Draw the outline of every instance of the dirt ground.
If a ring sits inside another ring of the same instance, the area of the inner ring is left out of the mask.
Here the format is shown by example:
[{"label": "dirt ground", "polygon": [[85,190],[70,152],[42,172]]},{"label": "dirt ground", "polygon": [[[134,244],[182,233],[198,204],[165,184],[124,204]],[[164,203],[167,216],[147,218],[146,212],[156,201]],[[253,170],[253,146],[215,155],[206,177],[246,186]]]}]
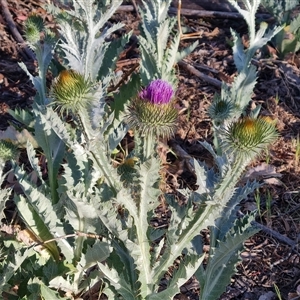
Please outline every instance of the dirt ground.
[{"label": "dirt ground", "polygon": [[[257,178],[266,185],[260,190],[261,204],[261,211],[256,220],[265,227],[245,243],[246,249],[242,254],[242,261],[227,290],[220,299],[265,300],[276,299],[275,286],[279,288],[282,298],[287,300],[300,299],[300,251],[299,247],[300,229],[300,149],[296,150],[300,143],[300,54],[291,55],[281,59],[268,55],[266,49],[259,60],[254,61],[258,67],[258,80],[250,107],[262,106],[261,114],[270,116],[277,121],[280,138],[270,147],[269,151],[248,167],[247,174],[248,178]],[[180,155],[182,152],[197,159],[209,161],[209,158],[197,141],[211,141],[212,135],[211,122],[207,114],[207,109],[214,95],[220,92],[220,81],[231,82],[236,73],[229,43],[231,26],[246,38],[247,28],[242,19],[218,18],[187,18],[182,15],[182,22],[189,32],[201,32],[197,49],[190,55],[177,68],[180,82],[177,93],[178,104],[181,110],[176,136],[169,143],[179,158],[171,157],[168,166],[168,189],[190,185],[190,175],[186,167],[185,158]],[[2,10],[0,16],[0,130],[4,130],[8,125],[10,118],[6,112],[8,108],[27,107],[31,104],[35,91],[29,79],[17,64],[22,60],[33,73],[36,66],[12,35]],[[23,23],[30,11],[46,16],[43,0],[0,0],[7,1],[16,28],[22,34]],[[199,289],[196,280],[192,279],[182,288],[182,293],[175,299],[197,299]],[[126,31],[137,28],[138,21],[136,12],[118,13],[114,18],[124,22]],[[119,64],[127,69],[137,56],[137,51],[129,51]],[[242,211],[250,211],[256,209],[255,194],[242,203]],[[182,47],[186,46],[195,40],[183,40]],[[199,72],[216,81],[211,81],[199,76]],[[45,20],[51,22],[51,17],[47,16]]]}]

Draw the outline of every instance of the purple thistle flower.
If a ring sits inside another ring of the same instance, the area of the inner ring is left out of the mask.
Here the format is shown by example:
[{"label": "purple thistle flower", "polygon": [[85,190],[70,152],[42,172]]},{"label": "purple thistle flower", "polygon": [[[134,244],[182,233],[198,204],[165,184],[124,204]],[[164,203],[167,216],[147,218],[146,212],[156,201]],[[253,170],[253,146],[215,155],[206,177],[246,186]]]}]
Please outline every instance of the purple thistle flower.
[{"label": "purple thistle flower", "polygon": [[148,100],[150,102],[154,104],[165,104],[169,103],[172,97],[174,92],[172,86],[167,82],[163,80],[159,79],[152,81],[148,86],[139,93],[139,97],[144,100]]}]

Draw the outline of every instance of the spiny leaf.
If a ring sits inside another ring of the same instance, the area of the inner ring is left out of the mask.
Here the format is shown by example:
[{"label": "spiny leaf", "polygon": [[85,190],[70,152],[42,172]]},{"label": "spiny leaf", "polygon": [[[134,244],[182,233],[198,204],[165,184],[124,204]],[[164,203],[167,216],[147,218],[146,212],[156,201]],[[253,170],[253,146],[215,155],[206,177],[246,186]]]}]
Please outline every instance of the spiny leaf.
[{"label": "spiny leaf", "polygon": [[160,292],[153,294],[149,295],[146,299],[152,300],[167,299],[173,299],[175,295],[180,292],[180,287],[185,283],[191,278],[202,263],[205,257],[204,255],[198,256],[200,255],[188,255],[183,258],[179,265],[177,269],[174,269],[172,276],[169,281],[166,289]]},{"label": "spiny leaf", "polygon": [[81,258],[78,264],[77,263],[77,268],[82,275],[83,277],[85,271],[89,268],[98,263],[102,263],[103,262],[109,257],[111,250],[108,243],[101,241],[96,240],[94,244],[91,246],[87,245],[86,253],[82,253]]},{"label": "spiny leaf", "polygon": [[[40,241],[42,242],[50,240],[54,238],[49,229],[46,225],[41,217],[30,204],[26,202],[25,198],[20,195],[19,197],[15,197],[15,202],[17,206],[18,210],[21,215],[23,220],[26,224],[28,229],[33,232],[36,238],[35,242]],[[53,256],[54,259],[58,261],[60,257],[59,255],[59,251],[57,247],[55,242],[46,243],[45,246]],[[45,214],[45,210],[43,213]],[[36,197],[35,198],[36,201]]]},{"label": "spiny leaf", "polygon": [[199,43],[198,41],[197,41],[193,43],[187,47],[180,51],[177,51],[176,58],[175,57],[175,62],[178,62],[187,56],[195,50]]},{"label": "spiny leaf", "polygon": [[26,249],[25,251],[21,250],[16,250],[12,244],[8,250],[8,253],[6,259],[1,264],[0,275],[1,273],[0,280],[0,291],[4,291],[5,287],[7,287],[7,285],[10,279],[15,275],[17,271],[25,260],[34,253],[34,249]]},{"label": "spiny leaf", "polygon": [[200,300],[213,300],[218,299],[223,292],[230,281],[231,276],[236,272],[235,267],[239,259],[239,252],[243,246],[243,242],[258,231],[256,228],[251,227],[249,217],[251,221],[252,216],[246,216],[241,220],[237,220],[232,231],[226,235],[225,241],[220,243],[217,248],[213,250],[205,270],[201,267],[195,274],[200,283],[201,289]]},{"label": "spiny leaf", "polygon": [[235,79],[233,84],[231,88],[233,102],[243,111],[250,101],[253,94],[254,87],[256,83],[256,69],[254,66],[250,66],[247,70],[247,73],[246,71],[242,71]]},{"label": "spiny leaf", "polygon": [[58,299],[56,300],[63,299],[67,299],[64,297],[60,297],[59,293],[51,289],[42,282],[41,281],[39,282],[40,286],[40,294],[43,298],[44,299]]},{"label": "spiny leaf", "polygon": [[34,123],[34,117],[31,111],[30,111],[23,109],[17,108],[13,110],[9,109],[8,112],[13,118],[23,124],[27,127],[32,128]]},{"label": "spiny leaf", "polygon": [[[43,182],[44,182],[43,178],[39,165],[38,159],[36,157],[36,153],[34,149],[32,143],[31,145],[30,141],[27,141],[27,147],[26,147],[28,159],[31,165],[31,166],[38,176],[39,179]],[[44,184],[45,188],[46,188],[45,182]]]},{"label": "spiny leaf", "polygon": [[120,89],[119,93],[114,95],[114,100],[111,105],[115,118],[115,119],[120,120],[120,116],[121,116],[125,109],[125,105],[133,98],[137,96],[140,89],[141,88],[140,83],[140,78],[138,74],[132,74],[132,75],[129,81],[126,85],[122,85]]},{"label": "spiny leaf", "polygon": [[[52,204],[51,199],[43,193],[42,187],[38,189],[37,187],[33,186],[31,182],[28,181],[23,171],[22,171],[16,166],[15,171],[16,176],[19,180],[24,193],[26,197],[26,199],[22,196],[15,196],[15,202],[22,218],[26,224],[28,229],[36,236],[36,242],[43,242],[54,239],[54,232],[57,237],[64,236],[65,234],[62,224],[57,223],[59,219]],[[62,239],[58,239],[57,242],[66,258],[69,262],[73,257],[73,252],[71,246]],[[45,247],[49,250],[56,260],[60,260],[60,253],[55,242],[45,243]]]},{"label": "spiny leaf", "polygon": [[231,29],[231,35],[233,36],[234,42],[232,49],[233,51],[233,56],[235,65],[239,73],[240,72],[244,69],[242,68],[248,67],[249,61],[247,61],[245,52],[243,44],[241,39],[237,32],[235,30]]},{"label": "spiny leaf", "polygon": [[105,276],[109,282],[109,285],[112,285],[120,295],[122,295],[124,299],[129,300],[135,300],[139,298],[137,294],[137,291],[132,291],[131,286],[124,279],[122,275],[123,274],[118,274],[114,269],[110,269],[108,266],[98,262],[98,266],[101,271],[105,274]]},{"label": "spiny leaf", "polygon": [[233,225],[236,220],[237,212],[239,208],[238,204],[248,196],[248,195],[253,193],[260,185],[255,181],[253,182],[247,182],[244,187],[238,187],[235,191],[234,195],[232,197],[227,203],[228,203],[224,209],[223,210],[222,215],[217,221],[216,219],[215,225],[218,231],[218,237],[217,235],[218,240],[222,241]]},{"label": "spiny leaf", "polygon": [[123,51],[125,46],[128,42],[130,37],[132,33],[130,32],[119,38],[121,39],[114,40],[109,44],[102,58],[103,60],[101,66],[99,70],[98,78],[100,79],[107,76],[108,75],[115,69],[117,59],[122,51]]}]

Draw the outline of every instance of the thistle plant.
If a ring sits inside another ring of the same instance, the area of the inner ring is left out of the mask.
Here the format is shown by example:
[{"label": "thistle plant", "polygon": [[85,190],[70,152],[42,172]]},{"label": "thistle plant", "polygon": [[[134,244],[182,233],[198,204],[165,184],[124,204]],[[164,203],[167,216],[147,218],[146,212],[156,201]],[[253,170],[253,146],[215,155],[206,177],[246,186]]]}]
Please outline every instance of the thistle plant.
[{"label": "thistle plant", "polygon": [[[37,76],[29,75],[37,91],[32,110],[11,112],[16,119],[24,124],[36,142],[36,147],[28,140],[26,150],[31,169],[29,173],[15,160],[10,171],[16,180],[15,189],[5,188],[0,192],[4,200],[13,196],[19,217],[31,236],[31,247],[25,247],[12,237],[2,240],[4,252],[0,270],[0,289],[4,296],[14,293],[23,298],[68,299],[84,298],[92,286],[109,299],[143,300],[173,299],[185,282],[195,274],[200,284],[200,299],[215,300],[221,295],[234,272],[244,241],[258,230],[250,225],[253,215],[237,216],[240,201],[260,187],[256,181],[240,185],[239,180],[247,164],[276,138],[275,123],[252,114],[239,120],[237,110],[242,113],[252,91],[255,72],[250,65],[250,53],[262,43],[253,39],[248,55],[241,51],[239,38],[235,35],[234,57],[240,73],[232,87],[223,85],[222,95],[210,110],[214,114],[215,134],[219,142],[218,154],[208,142],[203,143],[214,159],[215,166],[211,169],[197,159],[192,162],[197,180],[196,190],[184,189],[178,191],[185,199],[185,205],[179,205],[174,194],[165,194],[159,189],[161,164],[155,152],[155,145],[160,137],[168,138],[175,132],[177,113],[175,98],[177,80],[174,65],[178,58],[179,36],[169,35],[174,20],[167,18],[168,1],[145,2],[141,12],[141,68],[139,74],[133,74],[130,81],[111,94],[112,104],[107,101],[109,84],[113,84],[115,62],[128,36],[110,43],[105,39],[122,24],[107,28],[106,22],[122,1],[72,0],[72,9],[55,14],[61,25],[58,38],[46,30],[40,36],[41,40],[31,39],[30,44],[36,55],[39,67]],[[130,127],[134,129],[136,146],[121,170],[113,167],[112,154]],[[152,225],[162,196],[166,198],[171,215],[166,227],[162,229]],[[203,250],[201,230],[210,229],[211,242],[208,256]],[[247,2],[248,15],[243,11],[250,24],[254,24],[254,12],[258,1]],[[56,77],[48,90],[45,79],[49,66]],[[58,54],[64,53],[60,61],[53,62],[54,48]],[[162,278],[167,278],[167,286],[162,286]],[[163,42],[159,45],[158,38],[163,36]],[[62,70],[55,73],[55,65]],[[25,288],[18,282],[27,282]],[[246,92],[247,99],[240,98]],[[241,66],[246,61],[248,66]],[[225,106],[230,102],[231,108]]]}]

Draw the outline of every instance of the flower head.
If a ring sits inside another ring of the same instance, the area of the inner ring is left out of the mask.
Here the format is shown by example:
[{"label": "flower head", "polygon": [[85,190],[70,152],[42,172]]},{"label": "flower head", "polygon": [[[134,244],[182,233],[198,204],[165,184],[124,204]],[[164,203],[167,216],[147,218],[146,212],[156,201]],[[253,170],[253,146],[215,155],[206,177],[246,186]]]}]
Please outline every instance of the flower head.
[{"label": "flower head", "polygon": [[70,110],[77,112],[81,109],[87,106],[87,104],[91,101],[89,94],[91,90],[91,83],[85,79],[83,75],[73,70],[63,70],[59,75],[52,87],[52,95],[54,99],[54,103],[56,104],[63,110],[69,111]]},{"label": "flower head", "polygon": [[235,152],[248,157],[253,158],[273,142],[278,136],[276,129],[275,122],[265,117],[260,117],[256,119],[254,118],[246,117],[230,124],[225,133],[224,140],[224,145],[227,150]]},{"label": "flower head", "polygon": [[28,18],[25,23],[25,35],[26,39],[29,43],[33,44],[39,41],[41,32],[44,30],[44,22],[41,16],[39,16],[35,14],[31,14]]},{"label": "flower head", "polygon": [[158,79],[153,81],[143,90],[139,93],[137,98],[134,99],[129,106],[129,112],[127,117],[128,125],[143,135],[149,135],[169,137],[174,133],[176,120],[178,115],[178,111],[175,107],[172,98],[174,92],[172,86],[166,81]]},{"label": "flower head", "polygon": [[144,100],[147,100],[154,104],[165,104],[169,103],[174,93],[171,84],[163,80],[159,79],[152,81],[148,86],[139,93],[139,97]]},{"label": "flower head", "polygon": [[216,97],[210,106],[208,110],[208,112],[213,121],[217,124],[217,125],[223,123],[225,119],[229,118],[233,111],[234,110],[234,106],[233,102],[228,99],[223,99]]}]

